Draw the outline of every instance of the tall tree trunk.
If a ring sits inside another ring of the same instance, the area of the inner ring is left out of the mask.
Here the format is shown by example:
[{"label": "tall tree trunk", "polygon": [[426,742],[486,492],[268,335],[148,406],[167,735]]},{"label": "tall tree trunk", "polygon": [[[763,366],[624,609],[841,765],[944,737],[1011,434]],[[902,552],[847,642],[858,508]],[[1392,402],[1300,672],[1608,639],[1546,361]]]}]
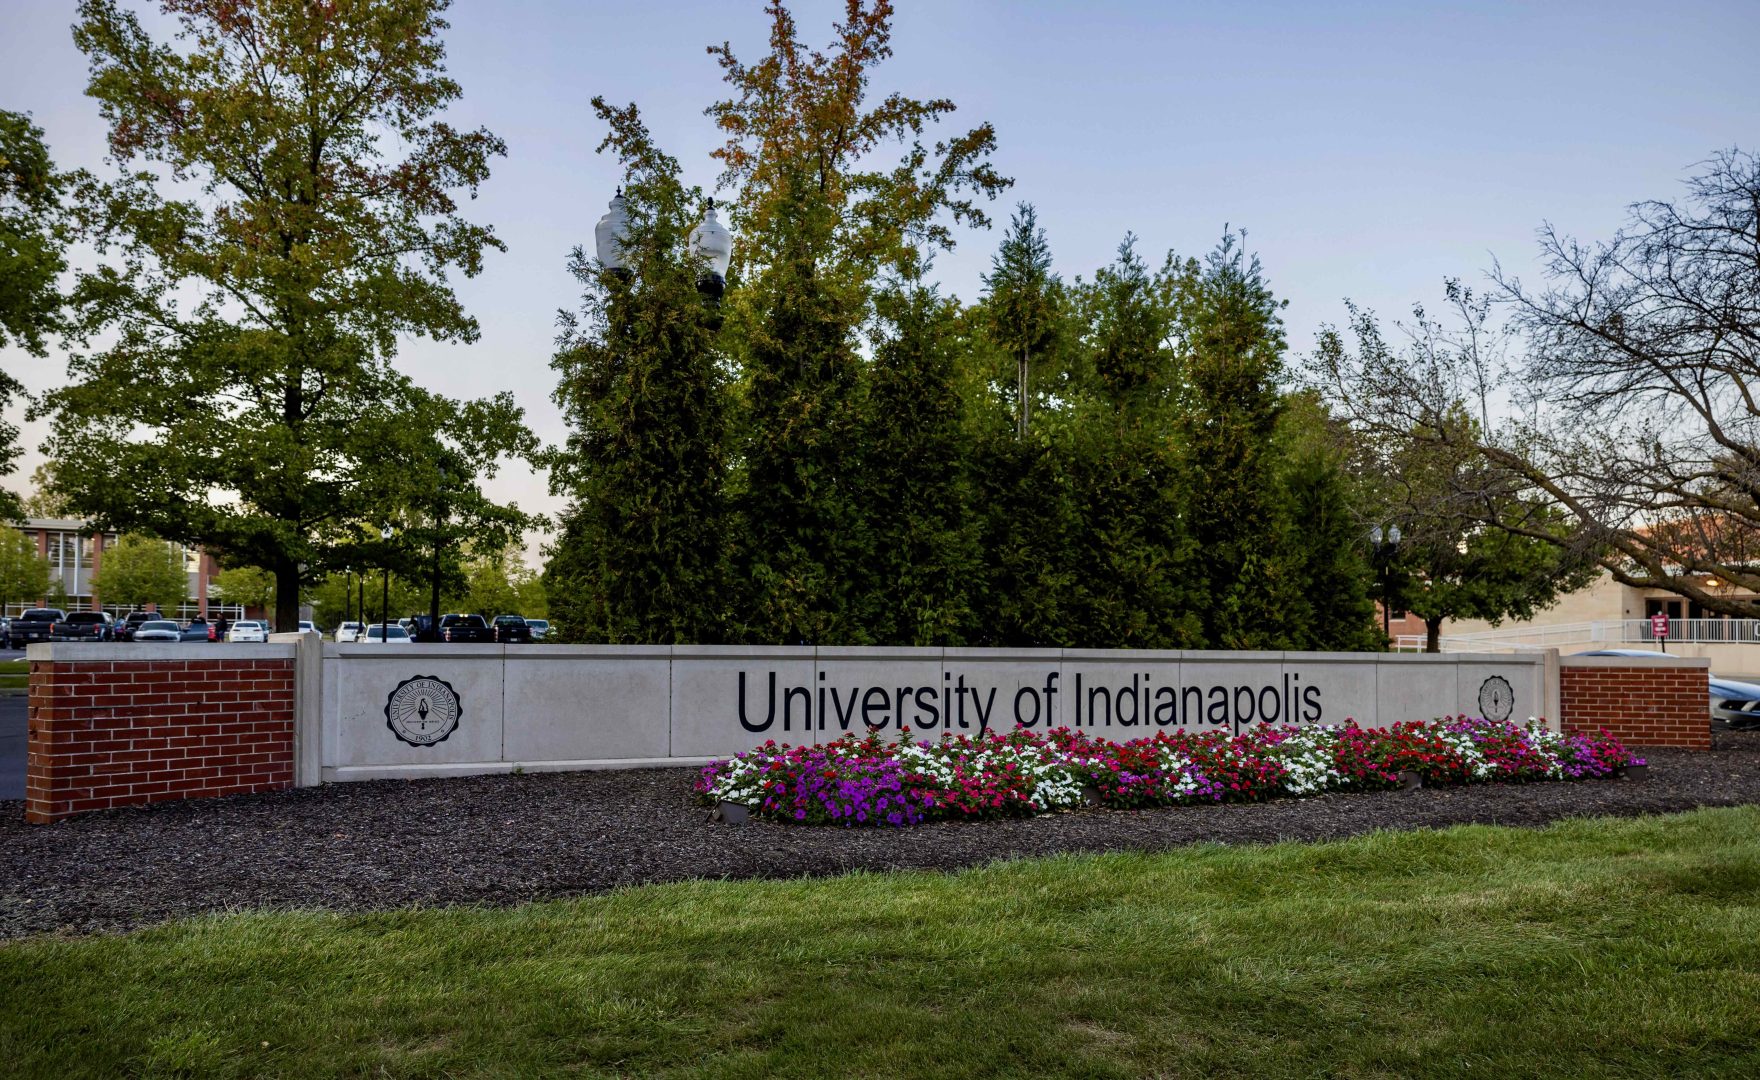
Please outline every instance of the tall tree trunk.
[{"label": "tall tree trunk", "polygon": [[1444,618],[1439,616],[1425,619],[1426,635],[1425,653],[1440,653],[1440,631]]},{"label": "tall tree trunk", "polygon": [[427,630],[434,635],[433,640],[439,641],[438,633],[441,614],[441,549],[442,535],[439,516],[437,514],[433,546],[433,559],[429,612],[430,622]]},{"label": "tall tree trunk", "polygon": [[1018,414],[1017,437],[1024,440],[1028,434],[1030,405],[1029,384],[1029,353],[1024,347],[1017,368],[1017,384],[1019,403]]}]

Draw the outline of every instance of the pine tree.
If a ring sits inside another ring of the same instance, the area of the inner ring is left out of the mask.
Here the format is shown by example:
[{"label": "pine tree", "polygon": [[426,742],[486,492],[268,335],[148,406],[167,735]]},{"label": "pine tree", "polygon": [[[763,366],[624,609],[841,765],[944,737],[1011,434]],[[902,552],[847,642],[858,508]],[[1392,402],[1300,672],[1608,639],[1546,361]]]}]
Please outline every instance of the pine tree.
[{"label": "pine tree", "polygon": [[1052,259],[1043,228],[1038,227],[1035,207],[1023,201],[1011,219],[1010,226],[992,262],[992,272],[984,277],[984,308],[991,340],[1016,360],[1017,437],[1023,439],[1028,435],[1034,394],[1031,376],[1031,359],[1051,346],[1060,323],[1058,313],[1063,299],[1062,280],[1051,272]]},{"label": "pine tree", "polygon": [[1280,562],[1289,568],[1291,587],[1285,591],[1282,618],[1292,648],[1343,651],[1370,650],[1384,647],[1372,592],[1375,575],[1365,556],[1365,503],[1371,498],[1349,471],[1352,448],[1350,433],[1310,391],[1287,396],[1277,435],[1282,500],[1276,528],[1283,552]]}]

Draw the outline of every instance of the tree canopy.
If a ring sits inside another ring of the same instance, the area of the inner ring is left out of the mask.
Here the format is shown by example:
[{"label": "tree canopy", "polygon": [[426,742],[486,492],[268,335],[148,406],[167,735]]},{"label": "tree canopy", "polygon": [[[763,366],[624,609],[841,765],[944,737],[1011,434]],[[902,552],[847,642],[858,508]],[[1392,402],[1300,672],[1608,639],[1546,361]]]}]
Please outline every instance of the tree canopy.
[{"label": "tree canopy", "polygon": [[[462,92],[444,68],[442,0],[377,0],[321,5],[191,0],[166,5],[181,30],[175,44],[160,43],[112,0],[82,0],[74,37],[91,64],[90,93],[110,126],[110,150],[118,164],[147,166],[83,189],[86,235],[107,258],[76,283],[74,332],[88,345],[70,357],[70,382],[42,403],[60,418],[45,450],[57,461],[56,486],[94,527],[142,531],[201,546],[232,562],[263,566],[277,578],[276,624],[292,630],[303,582],[359,558],[374,522],[407,506],[422,507],[439,482],[443,455],[472,480],[493,473],[501,456],[535,449],[511,395],[457,402],[423,390],[391,364],[399,336],[473,342],[479,329],[457,300],[449,274],[478,274],[485,252],[502,248],[492,231],[459,215],[457,195],[474,195],[504,144],[488,130],[456,130],[441,114]],[[505,535],[523,529],[529,518],[454,477],[452,512]]]},{"label": "tree canopy", "polygon": [[161,540],[126,532],[104,549],[93,586],[94,591],[104,604],[138,608],[153,604],[161,611],[174,612],[188,597],[188,576],[182,559],[172,545]]},{"label": "tree canopy", "polygon": [[[1760,617],[1760,409],[1752,390],[1760,365],[1760,158],[1734,149],[1704,162],[1679,202],[1649,201],[1633,205],[1628,225],[1605,242],[1584,244],[1545,227],[1540,234],[1546,284],[1536,289],[1498,268],[1492,275],[1493,297],[1506,314],[1521,355],[1505,357],[1506,341],[1479,300],[1450,282],[1451,322],[1445,327],[1419,313],[1403,349],[1386,346],[1374,317],[1353,312],[1354,351],[1336,337],[1321,352],[1321,373],[1332,400],[1365,434],[1411,445],[1413,454],[1473,462],[1457,474],[1451,495],[1467,520],[1553,549],[1562,564],[1593,562],[1627,585],[1677,592],[1711,612]],[[1495,414],[1481,404],[1490,397],[1502,406]]]}]

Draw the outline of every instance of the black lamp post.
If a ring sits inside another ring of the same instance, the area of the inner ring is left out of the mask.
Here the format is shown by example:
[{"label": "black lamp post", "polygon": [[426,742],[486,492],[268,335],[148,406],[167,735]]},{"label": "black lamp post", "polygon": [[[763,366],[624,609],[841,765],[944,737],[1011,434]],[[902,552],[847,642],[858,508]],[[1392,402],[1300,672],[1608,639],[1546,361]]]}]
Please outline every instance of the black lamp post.
[{"label": "black lamp post", "polygon": [[[388,628],[389,622],[389,568],[387,563],[383,569],[382,602],[382,623],[381,644],[389,644]],[[388,546],[395,532],[394,528],[389,524],[382,526],[381,537]]]},{"label": "black lamp post", "polygon": [[1392,565],[1401,539],[1401,531],[1397,525],[1393,525],[1384,531],[1379,525],[1371,529],[1370,536],[1381,584],[1383,624],[1384,636],[1391,640],[1390,626],[1391,576]]}]

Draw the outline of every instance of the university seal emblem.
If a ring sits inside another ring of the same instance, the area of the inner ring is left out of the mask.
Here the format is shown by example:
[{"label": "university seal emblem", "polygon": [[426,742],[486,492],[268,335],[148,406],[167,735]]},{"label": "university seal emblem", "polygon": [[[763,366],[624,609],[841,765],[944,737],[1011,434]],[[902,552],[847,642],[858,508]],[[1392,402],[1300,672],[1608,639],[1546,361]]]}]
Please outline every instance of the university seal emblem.
[{"label": "university seal emblem", "polygon": [[415,746],[432,746],[447,739],[458,726],[462,711],[459,697],[449,683],[433,676],[416,676],[400,683],[388,696],[385,709],[388,727],[398,739]]},{"label": "university seal emblem", "polygon": [[1514,694],[1510,683],[1501,676],[1491,676],[1482,683],[1478,698],[1479,707],[1483,718],[1499,722],[1508,720],[1514,708]]}]

